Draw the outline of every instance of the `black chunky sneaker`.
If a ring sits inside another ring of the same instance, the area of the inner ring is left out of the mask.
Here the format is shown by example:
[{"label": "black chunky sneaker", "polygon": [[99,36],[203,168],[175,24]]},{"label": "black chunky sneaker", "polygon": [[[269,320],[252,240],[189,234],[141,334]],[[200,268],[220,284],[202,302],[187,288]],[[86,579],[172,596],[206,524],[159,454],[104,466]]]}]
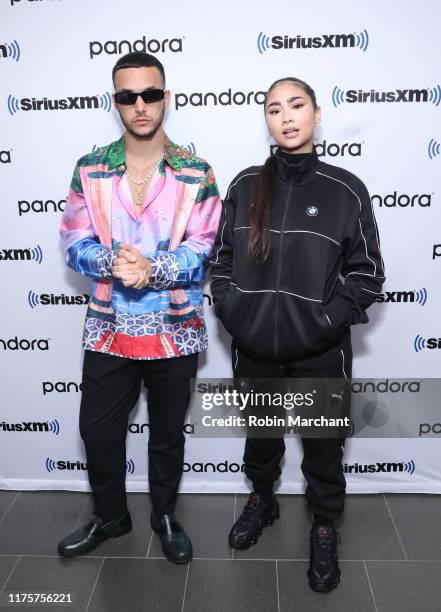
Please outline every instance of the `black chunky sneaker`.
[{"label": "black chunky sneaker", "polygon": [[309,585],[313,591],[326,593],[331,591],[336,588],[340,580],[340,570],[338,566],[338,559],[337,546],[340,540],[338,532],[331,526],[321,526],[317,525],[312,528],[309,535],[310,543],[310,566],[308,573]]},{"label": "black chunky sneaker", "polygon": [[241,550],[247,549],[256,543],[261,534],[262,528],[268,525],[272,525],[274,521],[279,518],[279,505],[275,496],[273,496],[270,502],[265,502],[254,492],[250,494],[248,501],[243,510],[239,518],[233,526],[229,534],[228,539],[230,546],[236,549]]}]

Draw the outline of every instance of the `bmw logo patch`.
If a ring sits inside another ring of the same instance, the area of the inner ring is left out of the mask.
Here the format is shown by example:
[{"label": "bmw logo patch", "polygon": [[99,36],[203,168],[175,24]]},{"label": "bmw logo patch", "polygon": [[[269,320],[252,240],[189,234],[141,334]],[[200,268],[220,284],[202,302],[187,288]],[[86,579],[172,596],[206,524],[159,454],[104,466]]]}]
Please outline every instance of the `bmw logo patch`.
[{"label": "bmw logo patch", "polygon": [[319,211],[317,207],[315,206],[309,206],[306,210],[307,215],[310,216],[317,216]]}]

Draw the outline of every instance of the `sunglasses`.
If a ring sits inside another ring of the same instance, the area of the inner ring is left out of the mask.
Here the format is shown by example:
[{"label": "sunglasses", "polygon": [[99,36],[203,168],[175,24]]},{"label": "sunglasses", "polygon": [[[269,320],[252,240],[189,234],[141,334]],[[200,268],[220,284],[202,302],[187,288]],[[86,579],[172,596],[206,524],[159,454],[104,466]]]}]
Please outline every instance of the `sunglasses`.
[{"label": "sunglasses", "polygon": [[139,95],[142,99],[144,103],[150,103],[157,102],[163,99],[165,94],[164,90],[158,89],[147,89],[141,92],[123,91],[115,93],[114,97],[116,102],[122,105],[134,105],[136,102]]}]

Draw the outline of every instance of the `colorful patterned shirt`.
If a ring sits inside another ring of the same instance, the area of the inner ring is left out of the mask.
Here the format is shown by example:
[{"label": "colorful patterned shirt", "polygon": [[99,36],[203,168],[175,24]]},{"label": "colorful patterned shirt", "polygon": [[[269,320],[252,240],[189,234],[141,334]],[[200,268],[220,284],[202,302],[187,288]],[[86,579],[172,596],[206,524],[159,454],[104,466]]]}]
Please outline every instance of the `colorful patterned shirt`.
[{"label": "colorful patterned shirt", "polygon": [[[203,313],[203,297],[200,285],[217,230],[221,209],[221,203],[213,171],[205,161],[181,148],[165,137],[164,142],[164,157],[152,179],[140,215],[136,214],[126,173],[124,137],[83,157],[76,165],[61,224],[61,232],[67,264],[74,270],[94,279],[84,328],[83,345],[84,349],[137,359],[159,359],[191,354],[207,349],[207,336]],[[112,278],[111,268],[121,244],[131,244],[152,262],[152,276],[148,286],[142,290],[126,287],[117,279]]]}]

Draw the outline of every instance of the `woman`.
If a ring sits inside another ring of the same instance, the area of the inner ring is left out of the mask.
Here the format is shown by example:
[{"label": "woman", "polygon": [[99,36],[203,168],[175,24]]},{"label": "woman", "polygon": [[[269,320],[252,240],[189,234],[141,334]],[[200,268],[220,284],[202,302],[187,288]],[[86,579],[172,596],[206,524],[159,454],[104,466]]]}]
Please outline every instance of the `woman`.
[{"label": "woman", "polygon": [[[334,378],[345,380],[351,376],[352,359],[350,325],[369,321],[365,311],[374,301],[385,279],[374,215],[367,189],[359,179],[348,171],[319,161],[313,145],[313,129],[320,121],[320,112],[313,89],[300,79],[289,77],[274,82],[267,91],[264,109],[268,129],[277,146],[276,152],[268,158],[263,166],[244,169],[232,182],[227,193],[211,262],[212,281],[211,286],[217,315],[233,338],[233,366],[235,378]],[[310,536],[309,584],[313,590],[327,592],[336,587],[340,576],[337,555],[337,534],[333,522],[343,512],[345,489],[342,461],[344,438],[302,438],[304,454],[302,470],[307,482],[306,499],[314,518]],[[279,507],[273,490],[285,449],[283,438],[255,438],[249,436],[246,441],[244,460],[246,473],[254,488],[241,515],[229,534],[229,543],[233,548],[244,549],[256,542],[263,526],[271,524],[279,515]]]}]

